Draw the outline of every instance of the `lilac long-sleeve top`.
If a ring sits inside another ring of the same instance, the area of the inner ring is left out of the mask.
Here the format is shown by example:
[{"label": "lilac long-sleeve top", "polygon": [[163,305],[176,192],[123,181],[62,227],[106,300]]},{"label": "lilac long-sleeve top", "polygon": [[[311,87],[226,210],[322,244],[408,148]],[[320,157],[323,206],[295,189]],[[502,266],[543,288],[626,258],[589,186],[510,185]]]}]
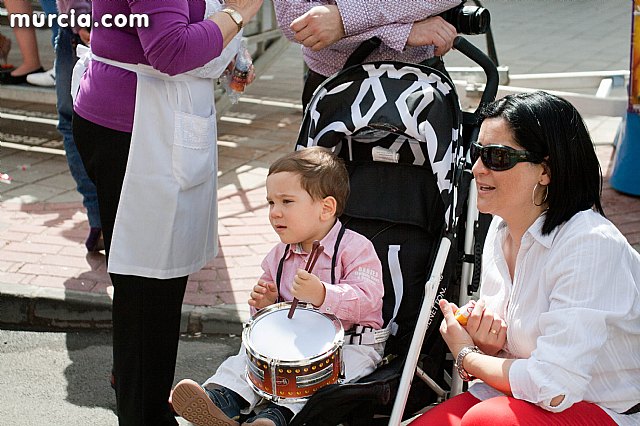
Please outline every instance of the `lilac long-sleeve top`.
[{"label": "lilac long-sleeve top", "polygon": [[[333,314],[340,319],[345,330],[349,330],[356,324],[380,329],[383,325],[382,312],[384,289],[382,278],[382,267],[371,241],[354,231],[346,230],[339,245],[335,270],[336,283],[331,283],[331,274],[333,250],[342,224],[338,220],[331,230],[320,242],[326,248],[319,256],[312,272],[323,282],[326,290],[325,302],[319,307],[319,311]],[[280,298],[290,302],[293,298],[291,291],[297,269],[304,269],[309,255],[296,245],[291,245],[283,263],[280,290]],[[278,243],[262,261],[263,274],[261,280],[275,283],[279,263],[285,253],[286,244]],[[252,307],[252,315],[256,312]]]},{"label": "lilac long-sleeve top", "polygon": [[[149,65],[166,74],[175,75],[200,67],[220,55],[223,47],[222,33],[214,22],[204,18],[205,0],[94,0],[92,14],[95,25],[91,33],[91,48],[94,55],[126,63]],[[91,61],[89,68],[82,78],[74,109],[80,116],[96,124],[119,131],[132,132],[136,91],[136,75],[128,71],[96,61]],[[114,16],[118,14],[128,15],[133,14],[148,14],[149,28],[121,28],[100,26],[102,18],[106,13]]]},{"label": "lilac long-sleeve top", "polygon": [[406,43],[414,22],[426,19],[458,5],[461,0],[421,0],[399,1],[375,0],[273,0],[279,25],[284,35],[289,39],[297,43],[290,27],[291,22],[315,6],[337,5],[341,16],[346,36],[332,45],[315,52],[306,47],[302,48],[304,60],[311,70],[325,76],[329,76],[342,69],[349,55],[364,41],[376,36],[383,42],[367,60],[390,60],[417,63],[434,56],[434,47],[430,45],[417,47],[407,47]]}]

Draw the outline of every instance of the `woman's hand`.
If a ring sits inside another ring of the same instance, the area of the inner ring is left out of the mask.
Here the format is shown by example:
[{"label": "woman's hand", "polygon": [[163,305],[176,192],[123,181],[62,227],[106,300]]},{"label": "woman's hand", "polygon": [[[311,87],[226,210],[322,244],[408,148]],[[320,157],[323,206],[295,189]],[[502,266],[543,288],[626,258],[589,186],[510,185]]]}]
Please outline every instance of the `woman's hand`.
[{"label": "woman's hand", "polygon": [[299,300],[312,303],[316,307],[321,306],[325,299],[326,291],[324,286],[318,277],[302,269],[298,269],[294,279],[292,291],[292,295]]},{"label": "woman's hand", "polygon": [[278,295],[277,286],[273,283],[260,280],[254,287],[250,295],[250,299],[248,302],[249,305],[259,310],[270,305],[275,303],[277,299]]},{"label": "woman's hand", "polygon": [[[216,23],[222,33],[223,43],[223,47],[226,47],[239,31],[238,27],[234,20],[226,13],[222,11],[219,11],[206,18]],[[224,5],[237,11],[242,17],[243,24],[246,26],[251,19],[255,16],[262,6],[263,0],[227,0]]]},{"label": "woman's hand", "polygon": [[456,304],[450,303],[444,299],[439,301],[439,306],[444,316],[444,318],[440,326],[440,332],[454,357],[456,358],[461,349],[466,346],[473,346],[475,345],[474,341],[462,325],[458,322],[454,316],[454,313],[457,308]]},{"label": "woman's hand", "polygon": [[91,45],[90,44],[90,33],[88,29],[86,28],[80,28],[78,31],[78,35],[83,43],[87,46]]},{"label": "woman's hand", "polygon": [[262,6],[263,0],[226,0],[225,5],[234,9],[239,12],[242,16],[245,25],[255,16]]},{"label": "woman's hand", "polygon": [[465,328],[467,332],[471,337],[476,345],[486,354],[491,355],[496,355],[503,347],[506,341],[507,333],[507,327],[505,321],[498,315],[487,308],[484,300],[480,299],[475,305],[469,317]]}]

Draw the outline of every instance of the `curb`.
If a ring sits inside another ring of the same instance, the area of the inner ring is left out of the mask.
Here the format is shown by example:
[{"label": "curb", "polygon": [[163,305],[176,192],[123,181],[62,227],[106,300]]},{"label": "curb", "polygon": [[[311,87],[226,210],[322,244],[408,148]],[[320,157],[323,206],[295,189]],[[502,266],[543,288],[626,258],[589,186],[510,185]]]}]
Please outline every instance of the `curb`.
[{"label": "curb", "polygon": [[0,99],[15,101],[22,101],[52,105],[56,106],[56,93],[54,88],[34,86],[26,84],[22,84],[20,85],[3,85],[2,93],[0,95]]},{"label": "curb", "polygon": [[[106,294],[99,294],[15,284],[0,283],[0,325],[7,325],[61,331],[83,329],[111,329],[111,298]],[[226,304],[214,306],[197,306],[184,304],[182,310],[181,333],[224,334],[240,335],[243,328],[242,324],[250,317],[249,306],[245,304]]]}]

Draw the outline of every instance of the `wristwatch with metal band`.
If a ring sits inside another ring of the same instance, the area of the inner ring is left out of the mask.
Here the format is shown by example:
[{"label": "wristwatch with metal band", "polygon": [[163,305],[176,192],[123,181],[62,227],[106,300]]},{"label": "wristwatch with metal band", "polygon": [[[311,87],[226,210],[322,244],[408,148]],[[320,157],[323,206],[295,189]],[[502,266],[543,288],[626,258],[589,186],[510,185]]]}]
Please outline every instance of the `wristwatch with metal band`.
[{"label": "wristwatch with metal band", "polygon": [[226,13],[227,13],[235,23],[237,25],[238,31],[239,33],[242,28],[243,28],[244,24],[242,16],[239,12],[234,9],[230,8],[225,8],[220,11]]},{"label": "wristwatch with metal band", "polygon": [[456,363],[457,371],[460,377],[464,381],[468,381],[476,378],[470,374],[464,369],[463,364],[464,358],[470,353],[477,353],[484,354],[477,346],[467,346],[462,348],[459,353],[456,359]]}]

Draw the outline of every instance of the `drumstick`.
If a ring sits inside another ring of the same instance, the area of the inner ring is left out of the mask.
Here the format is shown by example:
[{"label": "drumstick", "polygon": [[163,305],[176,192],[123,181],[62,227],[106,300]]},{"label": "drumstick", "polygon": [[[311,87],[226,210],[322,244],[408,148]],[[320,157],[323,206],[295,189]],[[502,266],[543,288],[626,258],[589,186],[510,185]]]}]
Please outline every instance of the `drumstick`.
[{"label": "drumstick", "polygon": [[[308,259],[305,271],[311,273],[312,270],[317,260],[324,249],[322,245],[320,245],[319,241],[316,239],[313,243],[312,249]],[[298,303],[298,299],[294,297],[293,301],[287,316],[290,320],[292,318]]]},{"label": "drumstick", "polygon": [[310,260],[310,264],[308,263],[306,270],[307,272],[311,273],[312,269],[314,268],[315,264],[323,250],[323,246],[319,245],[316,250],[315,252],[315,256],[311,259]]},{"label": "drumstick", "polygon": [[309,255],[305,269],[305,271],[310,272],[314,265],[315,265],[315,261],[317,260],[318,252],[321,246],[319,241],[318,240],[314,240],[312,244],[312,249]]},{"label": "drumstick", "polygon": [[[305,271],[310,272],[315,265],[316,262],[319,255],[323,250],[323,248],[317,239],[313,243],[311,252],[310,252],[306,267],[305,266]],[[293,315],[298,303],[298,299],[294,298],[288,314],[288,318],[291,319]]]}]

